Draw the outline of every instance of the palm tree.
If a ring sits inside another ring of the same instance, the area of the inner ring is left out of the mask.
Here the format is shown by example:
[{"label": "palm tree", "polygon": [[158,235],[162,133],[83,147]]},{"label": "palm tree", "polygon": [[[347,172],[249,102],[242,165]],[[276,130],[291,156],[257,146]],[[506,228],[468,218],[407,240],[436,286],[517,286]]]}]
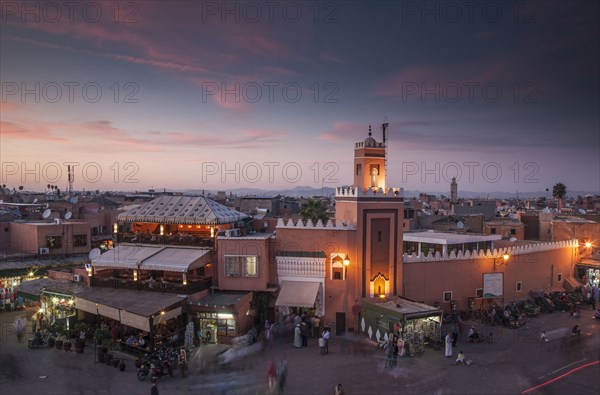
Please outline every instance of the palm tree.
[{"label": "palm tree", "polygon": [[566,186],[562,183],[558,183],[553,186],[552,194],[553,192],[553,197],[557,198],[558,199],[563,199],[566,195]]},{"label": "palm tree", "polygon": [[553,197],[559,200],[559,211],[562,207],[563,203],[563,199],[566,195],[566,186],[562,183],[558,183],[553,186],[552,192],[553,196]]},{"label": "palm tree", "polygon": [[305,204],[303,204],[300,210],[300,215],[305,222],[311,219],[315,225],[320,218],[324,225],[328,221],[329,217],[327,212],[327,208],[324,206],[323,201],[310,198],[312,199],[307,200]]}]

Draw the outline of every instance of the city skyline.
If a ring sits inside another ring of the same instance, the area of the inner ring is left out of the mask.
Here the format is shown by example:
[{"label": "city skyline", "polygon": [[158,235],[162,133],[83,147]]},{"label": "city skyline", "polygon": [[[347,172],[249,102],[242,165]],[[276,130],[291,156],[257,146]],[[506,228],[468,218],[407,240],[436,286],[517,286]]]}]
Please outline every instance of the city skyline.
[{"label": "city skyline", "polygon": [[449,190],[450,178],[457,176],[460,190],[540,192],[561,181],[569,190],[600,192],[599,94],[598,4],[594,2],[484,2],[475,6],[458,2],[378,2],[374,7],[361,2],[271,3],[247,2],[130,2],[74,2],[71,9],[61,3],[2,2],[2,87],[0,148],[3,184],[42,192],[48,183],[66,188],[68,162],[75,164],[75,190],[160,190],[257,188],[264,190],[332,187],[352,184],[353,143],[366,139],[370,123],[374,137],[380,141],[384,116],[389,122],[388,185],[426,192]]}]

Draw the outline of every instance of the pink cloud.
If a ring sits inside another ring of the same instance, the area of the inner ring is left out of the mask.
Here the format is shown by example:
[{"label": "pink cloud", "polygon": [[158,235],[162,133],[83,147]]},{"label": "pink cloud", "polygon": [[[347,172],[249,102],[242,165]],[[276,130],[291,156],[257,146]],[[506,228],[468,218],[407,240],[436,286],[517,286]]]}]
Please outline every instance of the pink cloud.
[{"label": "pink cloud", "polygon": [[33,126],[4,121],[0,121],[0,134],[4,140],[36,141],[55,142],[60,142],[64,143],[69,139],[53,135],[51,130],[47,126],[42,124]]},{"label": "pink cloud", "polygon": [[337,122],[332,125],[332,128],[320,134],[318,138],[321,140],[330,141],[336,141],[352,139],[358,139],[362,136],[366,137],[368,128],[367,130],[364,123],[350,122]]}]

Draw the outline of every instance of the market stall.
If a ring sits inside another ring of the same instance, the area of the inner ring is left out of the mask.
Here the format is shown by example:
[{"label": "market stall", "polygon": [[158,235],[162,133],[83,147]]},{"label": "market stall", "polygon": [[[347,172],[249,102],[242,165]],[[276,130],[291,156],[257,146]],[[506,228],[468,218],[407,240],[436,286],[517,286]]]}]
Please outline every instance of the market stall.
[{"label": "market stall", "polygon": [[441,323],[442,311],[434,307],[399,297],[389,297],[377,299],[366,299],[361,302],[360,332],[377,341],[386,340],[391,336],[395,335],[410,344],[410,349],[414,352],[422,352],[427,341],[437,341],[441,340]]}]

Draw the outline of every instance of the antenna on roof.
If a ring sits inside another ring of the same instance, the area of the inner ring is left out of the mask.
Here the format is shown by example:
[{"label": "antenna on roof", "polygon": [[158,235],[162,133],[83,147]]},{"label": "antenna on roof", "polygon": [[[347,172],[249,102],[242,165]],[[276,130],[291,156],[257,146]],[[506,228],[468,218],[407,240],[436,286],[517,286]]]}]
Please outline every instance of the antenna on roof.
[{"label": "antenna on roof", "polygon": [[[71,167],[72,166],[68,165],[68,194],[71,195],[72,195],[72,191],[74,179],[74,174],[75,173],[71,172]],[[73,169],[74,171],[74,166]]]},{"label": "antenna on roof", "polygon": [[388,148],[387,139],[388,141],[387,131],[389,127],[389,124],[387,116],[384,116],[384,120],[381,127],[382,127],[382,134],[384,147],[385,151],[384,158],[384,163],[385,175],[386,183],[387,185],[387,180],[389,177],[389,172],[387,159],[388,153]]}]

